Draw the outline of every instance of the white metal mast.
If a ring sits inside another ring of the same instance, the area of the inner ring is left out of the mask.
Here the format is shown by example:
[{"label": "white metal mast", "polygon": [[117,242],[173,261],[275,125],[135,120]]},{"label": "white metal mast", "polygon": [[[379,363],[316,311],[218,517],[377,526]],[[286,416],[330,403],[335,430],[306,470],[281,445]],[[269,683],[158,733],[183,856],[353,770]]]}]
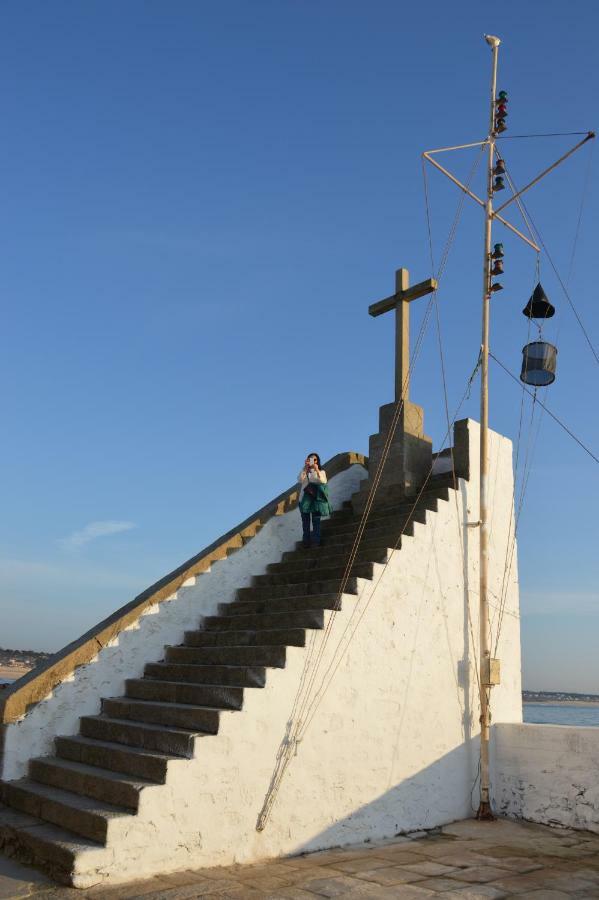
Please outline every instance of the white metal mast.
[{"label": "white metal mast", "polygon": [[489,454],[488,449],[488,374],[489,352],[489,328],[491,289],[491,255],[493,204],[493,170],[494,166],[496,98],[498,53],[500,38],[485,34],[485,38],[493,50],[490,96],[490,114],[487,153],[487,194],[485,212],[485,224],[483,272],[481,362],[480,481],[479,493],[480,503],[479,515],[480,535],[479,549],[480,603],[480,801],[477,817],[483,818],[491,817],[489,773],[490,697],[491,684],[490,627],[488,599],[488,540],[489,536],[488,485]]}]

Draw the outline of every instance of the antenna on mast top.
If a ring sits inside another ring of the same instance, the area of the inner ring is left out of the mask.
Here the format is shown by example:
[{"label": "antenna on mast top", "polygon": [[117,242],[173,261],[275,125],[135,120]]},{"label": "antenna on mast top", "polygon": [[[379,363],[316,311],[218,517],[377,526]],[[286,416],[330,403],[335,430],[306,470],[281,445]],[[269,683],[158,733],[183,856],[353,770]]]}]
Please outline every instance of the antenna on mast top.
[{"label": "antenna on mast top", "polygon": [[501,42],[499,37],[493,35],[489,35],[485,34],[484,38],[489,45],[489,46],[493,48],[498,47]]}]

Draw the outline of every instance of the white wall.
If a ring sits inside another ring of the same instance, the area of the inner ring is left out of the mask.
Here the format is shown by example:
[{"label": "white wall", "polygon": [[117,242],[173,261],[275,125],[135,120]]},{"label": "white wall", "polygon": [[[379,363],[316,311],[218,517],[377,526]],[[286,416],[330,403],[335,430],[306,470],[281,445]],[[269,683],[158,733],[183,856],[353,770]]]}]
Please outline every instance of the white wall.
[{"label": "white wall", "polygon": [[[124,631],[88,664],[77,668],[71,677],[63,682],[43,701],[33,706],[21,720],[6,727],[1,778],[12,781],[26,774],[29,759],[53,753],[54,736],[78,734],[80,716],[99,714],[102,697],[121,696],[124,692],[126,679],[140,677],[146,663],[163,659],[165,645],[182,643],[184,631],[198,628],[201,617],[215,614],[218,604],[234,601],[237,588],[249,585],[252,577],[265,571],[268,564],[275,562],[301,538],[301,524],[298,510],[271,518],[256,536],[228,558],[215,562],[209,571],[193,579],[169,598],[147,609],[135,624]],[[329,486],[330,499],[334,508],[338,508],[358,489],[360,481],[368,475],[361,465],[353,465],[330,480]]]},{"label": "white wall", "polygon": [[505,815],[550,825],[557,825],[599,832],[599,728],[507,723],[494,726],[494,792],[498,811]]},{"label": "white wall", "polygon": [[[460,482],[459,495],[440,505],[392,557],[386,569],[377,564],[373,581],[361,580],[359,596],[345,595],[342,610],[335,614],[316,686],[327,684],[320,707],[285,776],[265,830],[255,831],[298,691],[305,681],[306,649],[289,647],[286,668],[269,670],[265,689],[246,690],[243,711],[222,713],[219,735],[197,739],[194,759],[169,762],[166,785],[144,789],[138,815],[111,821],[105,864],[78,859],[76,885],[85,886],[103,879],[117,881],[181,868],[246,862],[393,835],[401,831],[430,827],[471,815],[478,756],[478,698],[475,665],[478,654],[478,528],[464,525],[478,522],[478,481],[474,474],[470,482]],[[492,433],[490,488],[492,514],[490,584],[495,639],[504,572],[513,492],[510,441]],[[494,722],[521,722],[520,659],[517,565],[515,559],[507,585],[506,608],[498,646],[503,671],[502,684],[492,692]],[[478,453],[478,424],[468,422],[471,461]],[[281,543],[271,553],[265,548],[261,563],[281,553]],[[314,632],[315,647],[321,647],[326,633]],[[237,585],[245,583],[242,570],[236,571]]]}]

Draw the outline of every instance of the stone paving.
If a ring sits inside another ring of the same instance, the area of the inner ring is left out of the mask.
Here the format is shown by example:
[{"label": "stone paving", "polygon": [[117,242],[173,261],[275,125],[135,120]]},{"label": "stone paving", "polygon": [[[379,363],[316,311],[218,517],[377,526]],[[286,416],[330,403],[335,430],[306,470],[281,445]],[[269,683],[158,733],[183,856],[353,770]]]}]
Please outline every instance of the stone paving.
[{"label": "stone paving", "polygon": [[83,890],[57,886],[41,874],[0,857],[0,900],[33,897],[37,900],[62,900],[67,897],[82,900],[177,900],[243,898],[250,900],[307,900],[334,898],[422,900],[434,896],[447,900],[490,900],[515,896],[520,900],[561,900],[567,898],[599,898],[599,835],[505,820],[485,824],[468,819],[428,833],[423,832],[386,841],[321,852],[261,864],[186,871],[119,886],[98,886]]}]

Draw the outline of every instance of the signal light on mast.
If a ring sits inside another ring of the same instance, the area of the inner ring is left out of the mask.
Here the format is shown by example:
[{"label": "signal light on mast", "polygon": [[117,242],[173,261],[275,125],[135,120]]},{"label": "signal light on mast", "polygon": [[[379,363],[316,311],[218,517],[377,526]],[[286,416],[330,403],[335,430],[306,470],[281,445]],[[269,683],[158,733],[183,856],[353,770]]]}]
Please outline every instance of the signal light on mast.
[{"label": "signal light on mast", "polygon": [[497,135],[508,129],[505,122],[508,113],[507,108],[508,96],[506,91],[500,91],[495,102],[494,131]]},{"label": "signal light on mast", "polygon": [[503,289],[503,286],[498,282],[494,282],[490,287],[490,291],[491,293],[499,291]]},{"label": "signal light on mast", "polygon": [[493,170],[493,176],[501,175],[505,174],[506,170],[505,168],[505,164],[503,159],[499,158],[497,161]]},{"label": "signal light on mast", "polygon": [[504,255],[503,243],[495,243],[493,253],[491,254],[492,258],[496,260],[499,259],[503,259]]},{"label": "signal light on mast", "polygon": [[496,260],[490,273],[493,277],[494,276],[500,275],[504,273],[503,262],[500,260]]},{"label": "signal light on mast", "polygon": [[494,192],[503,190],[505,187],[504,180],[501,176],[497,176],[493,184],[492,188]]}]

